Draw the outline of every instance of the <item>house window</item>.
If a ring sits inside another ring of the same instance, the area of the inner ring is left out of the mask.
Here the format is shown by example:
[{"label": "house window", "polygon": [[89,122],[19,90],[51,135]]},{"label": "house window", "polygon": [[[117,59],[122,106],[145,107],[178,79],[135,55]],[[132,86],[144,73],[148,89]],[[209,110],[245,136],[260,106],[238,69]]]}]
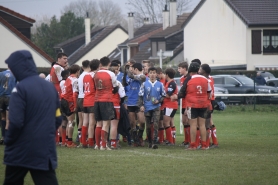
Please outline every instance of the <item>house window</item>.
[{"label": "house window", "polygon": [[266,53],[278,53],[278,30],[263,30],[263,52]]}]

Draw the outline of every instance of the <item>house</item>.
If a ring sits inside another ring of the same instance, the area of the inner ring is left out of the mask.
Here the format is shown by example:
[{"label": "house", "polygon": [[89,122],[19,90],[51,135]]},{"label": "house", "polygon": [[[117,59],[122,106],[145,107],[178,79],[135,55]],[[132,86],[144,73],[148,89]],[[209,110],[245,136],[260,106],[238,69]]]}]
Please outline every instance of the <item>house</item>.
[{"label": "house", "polygon": [[108,56],[111,60],[117,60],[121,61],[122,64],[126,63],[129,59],[133,59],[138,62],[140,62],[145,59],[149,59],[147,58],[136,58],[138,52],[139,52],[145,49],[145,47],[149,45],[150,41],[149,42],[149,37],[161,31],[162,31],[162,24],[151,24],[149,23],[149,19],[147,18],[144,19],[144,25],[139,28],[135,31],[134,30],[134,13],[128,13],[128,28],[129,38],[123,42],[118,45],[116,49],[111,52]]},{"label": "house", "polygon": [[260,69],[273,69],[278,66],[278,0],[266,0],[262,1],[254,0],[201,0],[200,2],[183,25],[184,31],[184,58],[190,61],[195,58],[199,58],[202,62],[208,64],[215,69],[245,69],[249,70]]},{"label": "house", "polygon": [[58,52],[65,52],[68,56],[68,61],[69,65],[75,64],[82,65],[82,61],[86,60],[99,59],[106,56],[114,50],[117,46],[119,44],[125,41],[128,37],[127,31],[119,25],[103,26],[97,26],[90,30],[90,25],[89,18],[85,18],[85,33],[72,38],[57,45],[53,48]]},{"label": "house", "polygon": [[8,67],[4,62],[9,56],[13,52],[17,50],[29,50],[31,53],[38,68],[39,67],[51,67],[51,63],[55,61],[48,55],[38,47],[30,40],[31,36],[31,28],[36,21],[32,19],[14,11],[0,5],[0,44],[1,42],[0,48],[1,52],[0,53],[0,61],[1,59],[0,68],[4,69]]}]

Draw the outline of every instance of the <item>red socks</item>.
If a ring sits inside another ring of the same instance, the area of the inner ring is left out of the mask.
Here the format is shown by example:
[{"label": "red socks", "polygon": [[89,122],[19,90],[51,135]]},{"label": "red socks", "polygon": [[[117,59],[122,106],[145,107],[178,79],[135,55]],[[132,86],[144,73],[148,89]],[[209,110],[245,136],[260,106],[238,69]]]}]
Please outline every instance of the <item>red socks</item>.
[{"label": "red socks", "polygon": [[172,131],[171,127],[167,127],[166,129],[165,127],[166,133],[166,137],[169,143],[173,144],[173,139],[171,131]]},{"label": "red socks", "polygon": [[95,146],[94,145],[94,139],[92,138],[88,138],[90,148],[91,147]]},{"label": "red socks", "polygon": [[96,144],[99,148],[100,146],[101,132],[102,127],[101,129],[101,127],[96,127],[95,132],[95,138]]},{"label": "red socks", "polygon": [[186,127],[186,132],[185,130],[186,136],[185,135],[186,138],[186,144],[187,142],[190,143],[191,142],[190,133],[190,125],[189,125],[187,126]]},{"label": "red socks", "polygon": [[213,125],[211,129],[211,135],[212,141],[214,145],[218,145],[218,140],[216,134],[216,127]]},{"label": "red socks", "polygon": [[82,126],[81,133],[82,144],[85,146],[86,144],[87,146],[86,137],[88,129],[86,126]]}]

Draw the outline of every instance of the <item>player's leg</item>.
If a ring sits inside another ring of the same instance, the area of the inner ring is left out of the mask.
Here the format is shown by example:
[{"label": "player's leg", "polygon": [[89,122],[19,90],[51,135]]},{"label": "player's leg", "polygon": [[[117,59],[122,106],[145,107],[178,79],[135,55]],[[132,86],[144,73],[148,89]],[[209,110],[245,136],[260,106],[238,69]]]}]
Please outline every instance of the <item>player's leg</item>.
[{"label": "player's leg", "polygon": [[177,109],[172,109],[172,111],[170,115],[171,119],[170,121],[171,133],[173,141],[174,145],[175,144],[176,132],[176,130],[174,122],[174,117],[176,113]]},{"label": "player's leg", "polygon": [[117,133],[118,125],[120,117],[120,108],[114,108],[115,112],[115,119],[111,120],[110,136],[111,145],[111,149],[117,149]]},{"label": "player's leg", "polygon": [[89,112],[88,110],[89,114],[89,124],[88,133],[89,147],[91,147],[91,149],[94,145],[94,136],[96,123],[95,116],[93,111],[93,107],[90,107]]},{"label": "player's leg", "polygon": [[128,113],[131,129],[131,136],[134,142],[134,146],[138,146],[138,140],[136,126],[136,121],[135,117],[136,117],[135,113],[135,109],[134,106],[128,106],[129,114]]},{"label": "player's leg", "polygon": [[217,136],[216,133],[216,128],[212,119],[212,115],[210,121],[211,128],[210,126],[211,130],[211,136],[213,144],[212,145],[210,148],[218,148],[219,147],[218,142]]},{"label": "player's leg", "polygon": [[145,125],[145,119],[144,112],[137,110],[140,112],[137,112],[137,116],[139,123],[138,139],[139,140],[138,143],[139,146],[144,146],[143,133],[144,133]]},{"label": "player's leg", "polygon": [[83,98],[78,98],[77,107],[78,105],[77,109],[78,115],[79,124],[78,122],[78,139],[81,144],[82,140],[81,138],[82,136],[83,118],[84,109],[83,106]]},{"label": "player's leg", "polygon": [[159,129],[158,125],[160,120],[160,109],[159,107],[155,109],[154,108],[152,116],[153,120],[153,128],[152,126],[153,130],[153,134],[152,139],[153,137],[152,145],[152,149],[156,149],[159,147],[157,146],[158,140],[158,127]]},{"label": "player's leg", "polygon": [[172,129],[170,124],[171,120],[170,113],[171,115],[171,109],[167,108],[164,108],[164,111],[163,122],[166,133],[166,138],[168,142],[166,144],[170,145],[174,145],[172,135]]},{"label": "player's leg", "polygon": [[146,132],[148,140],[149,145],[148,143],[149,148],[153,147],[152,146],[152,140],[151,125],[152,127],[151,122],[151,117],[152,119],[151,115],[152,115],[151,111],[147,111],[149,112],[145,112],[144,114],[146,122]]},{"label": "player's leg", "polygon": [[208,149],[208,146],[206,146],[206,133],[207,135],[205,124],[205,119],[207,116],[207,109],[205,108],[199,108],[198,110],[197,108],[198,114],[198,125],[200,130],[201,142],[201,146],[202,148],[200,149]]},{"label": "player's leg", "polygon": [[68,142],[67,147],[70,148],[75,148],[77,146],[74,142],[73,144],[73,135],[75,123],[75,114],[73,111],[72,114],[67,117],[68,121]]},{"label": "player's leg", "polygon": [[191,150],[196,150],[196,140],[197,124],[197,119],[198,115],[196,111],[196,109],[189,107],[188,107],[186,111],[187,111],[187,115],[189,120],[190,128],[190,141],[191,139],[190,146],[186,149]]},{"label": "player's leg", "polygon": [[160,113],[160,117],[158,127],[159,128],[158,131],[159,142],[161,145],[164,141],[164,127],[163,122],[164,110],[161,110]]},{"label": "player's leg", "polygon": [[68,123],[67,117],[63,115],[62,118],[61,129],[62,127],[61,131],[62,139],[62,145],[60,146],[66,146],[67,143],[66,142],[67,136],[66,138],[67,134],[66,130]]},{"label": "player's leg", "polygon": [[182,144],[182,146],[188,147],[190,142],[190,126],[189,121],[187,116],[187,112],[185,108],[182,108],[182,121],[184,128],[184,140]]},{"label": "player's leg", "polygon": [[86,140],[88,131],[89,121],[89,114],[87,110],[87,107],[84,107],[84,112],[82,116],[83,120],[81,121],[83,124],[81,130],[81,140],[82,146],[83,148],[87,148],[87,142]]}]

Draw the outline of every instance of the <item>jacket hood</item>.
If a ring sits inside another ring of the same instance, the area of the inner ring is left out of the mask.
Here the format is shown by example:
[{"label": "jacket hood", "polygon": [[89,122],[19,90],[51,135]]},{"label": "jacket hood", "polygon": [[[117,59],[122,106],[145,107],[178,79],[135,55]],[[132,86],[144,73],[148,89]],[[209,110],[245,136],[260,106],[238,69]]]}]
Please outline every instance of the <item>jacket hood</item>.
[{"label": "jacket hood", "polygon": [[20,81],[30,76],[38,75],[36,66],[32,56],[30,52],[26,50],[19,50],[21,51],[16,51],[11,54],[5,61],[6,65],[7,64],[11,71],[14,75],[17,80]]}]

